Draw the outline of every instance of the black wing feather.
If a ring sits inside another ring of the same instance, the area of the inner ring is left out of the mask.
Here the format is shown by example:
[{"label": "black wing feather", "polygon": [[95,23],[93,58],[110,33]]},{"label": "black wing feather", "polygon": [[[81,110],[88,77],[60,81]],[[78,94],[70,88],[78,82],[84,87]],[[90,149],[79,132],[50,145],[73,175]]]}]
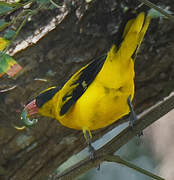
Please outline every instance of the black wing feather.
[{"label": "black wing feather", "polygon": [[73,91],[71,95],[71,96],[66,94],[63,98],[62,100],[65,101],[67,97],[70,97],[68,101],[62,105],[60,112],[60,115],[64,115],[70,108],[83,94],[89,86],[93,81],[101,69],[105,61],[106,57],[106,55],[104,55],[102,56],[97,58],[89,64],[86,68],[81,71],[81,75],[79,76],[78,80],[73,83],[72,85],[78,84],[76,88]]}]

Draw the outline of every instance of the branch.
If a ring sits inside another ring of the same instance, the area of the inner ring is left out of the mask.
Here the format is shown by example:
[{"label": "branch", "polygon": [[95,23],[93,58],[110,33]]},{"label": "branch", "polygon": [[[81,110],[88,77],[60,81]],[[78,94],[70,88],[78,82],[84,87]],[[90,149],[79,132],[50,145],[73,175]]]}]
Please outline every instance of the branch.
[{"label": "branch", "polygon": [[141,173],[153,178],[157,180],[165,180],[165,179],[151,173],[152,172],[146,171],[146,170],[135,165],[129,162],[124,160],[125,159],[120,158],[120,156],[116,155],[108,155],[103,159],[108,162],[113,162],[121,164],[133,169]]},{"label": "branch", "polygon": [[174,16],[172,16],[172,15],[168,13],[164,10],[161,8],[157,6],[153,3],[147,0],[137,0],[140,2],[148,6],[149,7],[154,9],[159,12],[165,16],[170,20],[173,22],[174,22]]},{"label": "branch", "polygon": [[61,180],[72,179],[73,179],[93,168],[99,166],[101,162],[105,161],[107,156],[112,154],[116,152],[118,150],[124,145],[141,131],[166,114],[173,109],[174,109],[174,93],[171,94],[171,95],[164,100],[160,102],[153,107],[148,110],[141,115],[139,116],[139,120],[134,124],[133,130],[129,127],[126,128],[120,133],[102,147],[96,151],[96,155],[94,160],[92,162],[89,157],[88,157],[76,164],[64,171],[60,174],[54,174],[50,175],[49,180],[56,180],[61,178]]}]

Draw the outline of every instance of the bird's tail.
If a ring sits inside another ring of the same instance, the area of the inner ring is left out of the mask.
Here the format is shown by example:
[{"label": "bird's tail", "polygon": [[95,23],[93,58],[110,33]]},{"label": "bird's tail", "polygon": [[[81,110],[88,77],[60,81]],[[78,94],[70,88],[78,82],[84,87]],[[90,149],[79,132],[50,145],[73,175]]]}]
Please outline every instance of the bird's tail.
[{"label": "bird's tail", "polygon": [[145,34],[149,25],[150,21],[150,16],[147,15],[147,13],[143,12],[138,13],[138,15],[135,11],[131,11],[129,10],[126,14],[120,27],[118,33],[119,35],[116,41],[117,53],[120,57],[122,59],[128,59],[132,57],[134,60]]}]

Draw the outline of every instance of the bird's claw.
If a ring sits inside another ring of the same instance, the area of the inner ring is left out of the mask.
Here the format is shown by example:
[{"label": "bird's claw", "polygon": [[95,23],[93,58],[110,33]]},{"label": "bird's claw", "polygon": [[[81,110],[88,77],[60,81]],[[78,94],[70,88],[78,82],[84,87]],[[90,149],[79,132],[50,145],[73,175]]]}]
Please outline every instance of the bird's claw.
[{"label": "bird's claw", "polygon": [[95,154],[95,148],[90,144],[88,144],[88,150],[90,154],[90,159],[93,160],[94,160]]},{"label": "bird's claw", "polygon": [[133,108],[133,106],[131,102],[130,95],[128,98],[128,104],[130,111],[129,121],[129,125],[132,129],[134,125],[134,124],[138,119],[136,114]]}]

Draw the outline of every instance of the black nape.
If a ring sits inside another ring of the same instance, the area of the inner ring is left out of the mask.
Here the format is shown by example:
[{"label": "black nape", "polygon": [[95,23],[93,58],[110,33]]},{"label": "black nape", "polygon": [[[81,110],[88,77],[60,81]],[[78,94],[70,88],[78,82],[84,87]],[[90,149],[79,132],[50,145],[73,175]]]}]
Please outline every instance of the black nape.
[{"label": "black nape", "polygon": [[54,88],[53,88],[42,93],[40,95],[36,97],[36,103],[37,107],[41,108],[39,107],[41,107],[53,97],[61,88],[62,87],[56,87]]}]

